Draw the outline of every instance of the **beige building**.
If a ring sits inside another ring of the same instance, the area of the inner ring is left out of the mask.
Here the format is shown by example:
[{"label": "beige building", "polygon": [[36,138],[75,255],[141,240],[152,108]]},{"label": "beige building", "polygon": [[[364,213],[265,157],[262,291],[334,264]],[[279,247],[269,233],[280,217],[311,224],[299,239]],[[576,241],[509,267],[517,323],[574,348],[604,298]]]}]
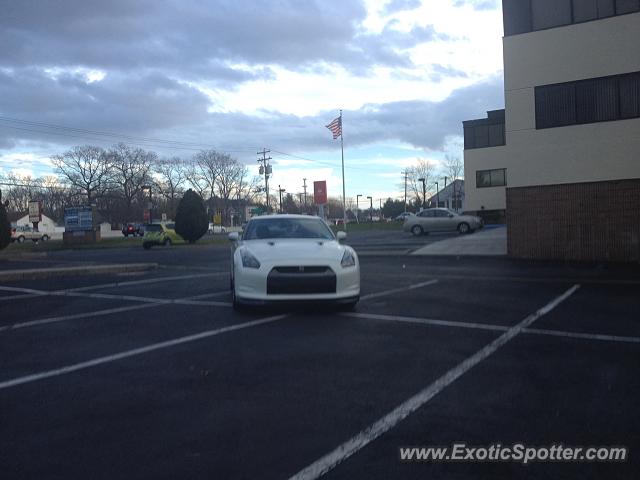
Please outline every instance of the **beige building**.
[{"label": "beige building", "polygon": [[[640,0],[503,0],[505,110],[488,112],[487,118],[464,122],[465,150],[466,210],[485,216],[507,217],[510,254],[517,257],[627,260],[640,257],[640,232],[624,225],[640,218],[640,142]],[[621,180],[625,181],[624,198],[619,196]],[[580,221],[564,217],[570,212]],[[611,215],[622,219],[614,222]]]}]

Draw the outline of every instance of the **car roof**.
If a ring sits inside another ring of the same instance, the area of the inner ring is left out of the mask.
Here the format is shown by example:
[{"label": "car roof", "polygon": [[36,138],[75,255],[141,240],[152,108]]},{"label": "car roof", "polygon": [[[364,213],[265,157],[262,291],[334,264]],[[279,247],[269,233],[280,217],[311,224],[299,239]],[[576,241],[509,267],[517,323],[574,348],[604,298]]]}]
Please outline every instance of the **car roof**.
[{"label": "car roof", "polygon": [[320,217],[312,215],[290,214],[275,214],[273,215],[265,215],[257,217],[252,217],[249,221],[259,221],[263,220],[276,218],[293,219],[310,219],[308,218],[322,220]]}]

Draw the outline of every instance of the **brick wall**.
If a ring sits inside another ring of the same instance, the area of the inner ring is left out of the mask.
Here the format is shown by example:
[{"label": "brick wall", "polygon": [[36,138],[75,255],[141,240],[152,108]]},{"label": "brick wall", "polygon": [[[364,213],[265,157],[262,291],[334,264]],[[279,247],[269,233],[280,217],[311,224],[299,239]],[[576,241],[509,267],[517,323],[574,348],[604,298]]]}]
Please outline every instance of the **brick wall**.
[{"label": "brick wall", "polygon": [[588,261],[640,261],[640,179],[510,188],[506,188],[506,205],[508,233],[508,254],[514,258],[575,260]]}]

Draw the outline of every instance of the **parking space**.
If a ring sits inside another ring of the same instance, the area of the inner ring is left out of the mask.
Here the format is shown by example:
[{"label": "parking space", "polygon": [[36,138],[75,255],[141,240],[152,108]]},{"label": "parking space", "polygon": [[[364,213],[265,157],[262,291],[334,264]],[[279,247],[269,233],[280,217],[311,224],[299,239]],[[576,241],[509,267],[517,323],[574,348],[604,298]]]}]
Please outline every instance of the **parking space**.
[{"label": "parking space", "polygon": [[[0,403],[1,419],[0,458],[5,478],[213,478],[318,478],[467,478],[472,476],[594,478],[605,476],[623,478],[637,466],[640,384],[636,373],[640,352],[638,320],[640,284],[634,270],[609,272],[552,266],[531,268],[503,260],[406,259],[402,257],[362,257],[362,301],[353,313],[330,308],[260,309],[237,313],[231,309],[226,257],[217,253],[208,257],[206,271],[197,259],[134,275],[107,275],[0,284]],[[410,445],[448,445],[457,441],[478,445],[522,442],[530,444],[625,445],[630,449],[630,460],[624,464],[558,465],[400,463],[397,448]]]}]

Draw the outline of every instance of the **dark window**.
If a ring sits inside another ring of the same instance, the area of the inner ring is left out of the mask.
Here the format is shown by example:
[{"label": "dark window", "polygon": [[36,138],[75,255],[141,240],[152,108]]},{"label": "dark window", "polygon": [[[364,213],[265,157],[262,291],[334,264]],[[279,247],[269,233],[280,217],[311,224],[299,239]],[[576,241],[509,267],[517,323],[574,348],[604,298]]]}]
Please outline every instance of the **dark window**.
[{"label": "dark window", "polygon": [[598,10],[598,18],[604,18],[616,15],[615,12],[614,0],[597,0]]},{"label": "dark window", "polygon": [[469,127],[465,126],[464,129],[464,148],[467,149],[471,149],[476,148],[475,143],[475,130],[473,127]]},{"label": "dark window", "polygon": [[570,125],[634,118],[640,117],[640,71],[635,73],[579,81],[553,85],[535,87],[536,128],[540,129]]},{"label": "dark window", "polygon": [[531,21],[531,0],[511,0],[502,2],[503,13],[504,33],[507,36],[529,32],[532,30]]},{"label": "dark window", "polygon": [[475,147],[480,148],[489,147],[489,129],[488,125],[478,125],[474,127],[475,133]]},{"label": "dark window", "polygon": [[635,74],[627,75],[621,77],[619,86],[620,90],[620,115],[622,119],[640,117],[640,73]]},{"label": "dark window", "polygon": [[493,125],[489,125],[489,146],[494,146],[505,145],[505,124],[495,124]]},{"label": "dark window", "polygon": [[434,217],[434,211],[432,210],[424,210],[418,214],[421,217],[430,217],[428,218]]},{"label": "dark window", "polygon": [[598,15],[597,0],[573,0],[573,11],[574,23],[582,22],[597,19]]},{"label": "dark window", "polygon": [[532,24],[533,30],[537,30],[555,27],[570,24],[572,23],[571,10],[571,4],[570,0],[533,0],[532,5]]},{"label": "dark window", "polygon": [[506,169],[495,169],[493,170],[482,170],[476,172],[476,184],[477,188],[481,188],[502,186],[506,186]]},{"label": "dark window", "polygon": [[[436,215],[434,216],[442,218],[447,217],[448,219],[449,213],[449,212],[444,210],[436,210]],[[443,203],[442,201],[441,203]]]},{"label": "dark window", "polygon": [[576,118],[576,123],[586,123],[615,120],[619,118],[618,105],[618,80],[614,77],[596,79],[576,83],[576,105],[577,109]]},{"label": "dark window", "polygon": [[536,121],[536,128],[544,128],[575,124],[575,86],[570,82],[569,84],[563,84],[540,87],[536,87],[535,91]]},{"label": "dark window", "polygon": [[640,0],[616,0],[616,14],[620,15],[621,14],[631,13],[640,10]]}]

